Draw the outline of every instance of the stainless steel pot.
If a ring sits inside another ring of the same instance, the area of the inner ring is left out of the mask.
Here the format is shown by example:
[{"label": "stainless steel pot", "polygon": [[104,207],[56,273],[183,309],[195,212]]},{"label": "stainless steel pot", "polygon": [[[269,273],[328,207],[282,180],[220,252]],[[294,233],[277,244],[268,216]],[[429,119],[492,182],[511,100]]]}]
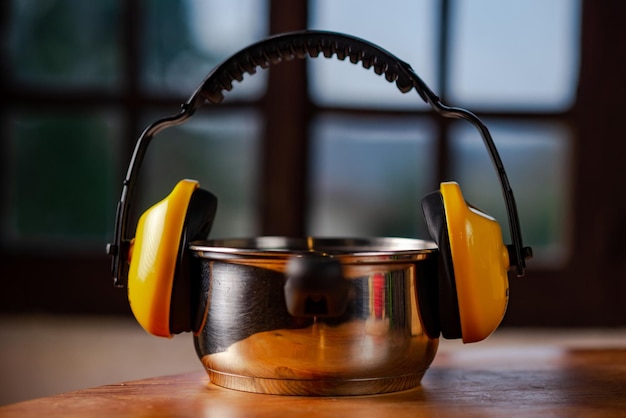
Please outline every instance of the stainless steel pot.
[{"label": "stainless steel pot", "polygon": [[207,300],[202,303],[199,332],[194,337],[196,350],[213,383],[237,390],[275,394],[312,395],[349,395],[382,393],[416,387],[435,356],[439,340],[426,332],[427,313],[423,305],[429,296],[420,292],[437,282],[435,244],[426,241],[398,238],[344,239],[260,237],[252,239],[195,242],[191,246]]}]

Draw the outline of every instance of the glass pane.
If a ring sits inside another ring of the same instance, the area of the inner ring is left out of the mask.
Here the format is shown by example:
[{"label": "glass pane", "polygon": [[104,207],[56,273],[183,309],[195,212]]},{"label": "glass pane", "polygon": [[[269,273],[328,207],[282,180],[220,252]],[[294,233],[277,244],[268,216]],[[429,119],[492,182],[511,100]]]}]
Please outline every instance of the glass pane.
[{"label": "glass pane", "polygon": [[325,116],[317,120],[313,128],[311,162],[311,191],[309,221],[309,234],[317,236],[339,236],[350,237],[386,236],[427,237],[421,214],[421,198],[430,191],[428,187],[432,184],[434,169],[434,148],[435,130],[429,120],[412,118],[368,118]]},{"label": "glass pane", "polygon": [[510,2],[495,0],[458,0],[453,3],[451,25],[450,86],[450,100],[456,104],[472,106],[505,107],[516,109],[534,107],[559,110],[568,108],[573,102],[578,78],[580,19],[580,0],[530,0]]},{"label": "glass pane", "polygon": [[[246,46],[267,36],[269,15],[267,0],[186,0],[182,1],[148,0],[143,2],[146,22],[142,51],[144,55],[142,84],[146,90],[159,94],[173,93],[189,97],[214,66]],[[239,86],[235,81],[234,89],[225,96],[252,99],[263,94],[267,78],[264,71],[260,71],[242,82],[246,86]]]},{"label": "glass pane", "polygon": [[110,114],[90,112],[65,113],[24,113],[16,115],[8,122],[7,145],[4,149],[3,162],[8,187],[3,202],[2,241],[16,247],[36,248],[42,252],[53,252],[66,247],[72,250],[84,249],[101,251],[112,231],[118,191],[116,181],[116,159],[118,151],[119,119]]},{"label": "glass pane", "polygon": [[[570,207],[572,135],[564,125],[556,123],[500,121],[487,121],[506,169],[517,203],[525,244],[532,246],[535,252],[533,263],[550,261],[551,266],[565,260],[569,250],[567,235],[569,230]],[[501,225],[506,243],[510,242],[506,212],[499,182],[481,139],[473,127],[466,123],[459,122],[453,126],[451,148],[452,178],[459,182],[467,201],[480,208],[497,219]]]},{"label": "glass pane", "polygon": [[199,181],[201,187],[215,194],[218,199],[218,210],[210,237],[239,237],[256,235],[258,231],[257,208],[257,183],[259,175],[260,136],[261,124],[259,118],[254,112],[239,112],[216,112],[209,115],[197,115],[186,123],[180,126],[168,129],[156,135],[147,153],[139,183],[140,197],[139,207],[143,210],[165,197],[180,179],[191,178]]},{"label": "glass pane", "polygon": [[10,8],[8,37],[9,51],[9,65],[12,78],[19,81],[49,88],[60,89],[94,87],[115,87],[119,85],[120,58],[118,26],[121,19],[121,2],[117,0],[102,0],[96,1],[66,0],[34,1],[12,0]]},{"label": "glass pane", "polygon": [[[430,0],[416,2],[407,0],[388,0],[383,3],[373,0],[319,0],[311,2],[309,28],[341,32],[359,37],[378,45],[411,65],[420,77],[432,88],[437,87],[436,56],[435,46],[438,16],[436,6],[438,2]],[[319,58],[310,61],[310,89],[313,100],[322,105],[360,107],[382,106],[387,107],[415,107],[426,106],[414,92],[403,95],[382,76],[376,75],[372,69],[366,71],[359,65],[358,69],[348,60],[340,61],[334,57],[330,59]]]}]

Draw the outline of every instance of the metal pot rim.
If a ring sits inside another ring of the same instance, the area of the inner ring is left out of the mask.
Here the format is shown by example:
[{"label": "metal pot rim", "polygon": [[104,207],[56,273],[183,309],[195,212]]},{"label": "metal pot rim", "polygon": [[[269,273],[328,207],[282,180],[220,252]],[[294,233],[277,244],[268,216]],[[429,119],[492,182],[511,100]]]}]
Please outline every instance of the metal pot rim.
[{"label": "metal pot rim", "polygon": [[198,257],[219,260],[250,259],[277,260],[285,260],[292,257],[312,255],[319,255],[328,256],[340,259],[345,262],[381,262],[419,260],[432,256],[438,248],[434,242],[418,239],[390,237],[358,238],[296,237],[272,236],[261,236],[263,237],[247,238],[223,239],[192,242],[189,247]]}]

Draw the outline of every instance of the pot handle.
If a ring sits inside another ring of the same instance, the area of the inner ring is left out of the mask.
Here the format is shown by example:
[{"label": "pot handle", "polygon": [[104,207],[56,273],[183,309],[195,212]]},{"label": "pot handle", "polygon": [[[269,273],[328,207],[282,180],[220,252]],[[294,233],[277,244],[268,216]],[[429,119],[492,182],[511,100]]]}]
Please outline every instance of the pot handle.
[{"label": "pot handle", "polygon": [[287,263],[286,270],[286,281],[284,287],[284,293],[287,310],[293,317],[338,317],[344,315],[348,303],[350,286],[347,280],[343,277],[342,266],[339,261],[328,256],[310,255],[292,257]]}]

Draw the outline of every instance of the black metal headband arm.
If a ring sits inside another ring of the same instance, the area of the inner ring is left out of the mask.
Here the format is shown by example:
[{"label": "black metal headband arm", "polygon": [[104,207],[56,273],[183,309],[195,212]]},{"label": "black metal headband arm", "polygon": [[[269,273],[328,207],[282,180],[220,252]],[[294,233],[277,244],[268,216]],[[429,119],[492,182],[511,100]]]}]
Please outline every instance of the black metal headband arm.
[{"label": "black metal headband arm", "polygon": [[164,129],[184,123],[196,110],[183,105],[182,110],[178,115],[162,119],[152,124],[142,132],[135,146],[134,152],[131,157],[128,170],[122,186],[122,193],[116,209],[116,223],[114,232],[113,243],[107,244],[107,253],[113,257],[112,264],[113,284],[117,287],[123,287],[125,284],[126,273],[124,263],[121,258],[128,258],[128,254],[130,241],[126,236],[127,226],[132,204],[134,200],[136,180],[146,152],[150,143],[155,135]]},{"label": "black metal headband arm", "polygon": [[511,266],[516,266],[517,274],[521,278],[525,273],[525,259],[532,257],[532,249],[529,247],[524,247],[523,242],[517,207],[512,189],[510,185],[506,171],[497,149],[490,133],[486,126],[476,115],[469,111],[461,108],[449,107],[438,101],[431,103],[433,109],[444,117],[462,119],[471,123],[479,132],[488,151],[495,169],[499,178],[506,207],[512,243],[508,248]]},{"label": "black metal headband arm", "polygon": [[131,203],[134,197],[135,181],[148,146],[153,136],[163,129],[183,123],[199,108],[206,103],[218,104],[224,99],[223,92],[232,90],[232,81],[242,81],[245,73],[255,74],[257,67],[267,68],[284,60],[302,59],[308,56],[317,57],[320,53],[329,58],[334,55],[341,60],[348,58],[353,63],[361,62],[365,69],[372,68],[377,75],[384,75],[389,82],[394,82],[402,93],[406,93],[414,88],[423,100],[431,105],[434,110],[446,117],[461,118],[470,121],[479,129],[501,181],[507,208],[514,250],[514,256],[510,264],[517,265],[518,275],[523,275],[525,252],[523,246],[516,207],[511,189],[498,153],[487,129],[476,116],[467,111],[444,106],[439,99],[412,69],[409,65],[385,50],[362,39],[334,32],[316,31],[301,31],[274,36],[249,46],[228,58],[212,70],[186,103],[178,115],[155,122],[142,133],[136,145],[123,186],[121,198],[117,209],[114,242],[107,246],[107,252],[114,257],[112,267],[115,285],[124,286],[124,265],[119,258],[127,257],[130,241],[126,236],[127,226]]}]

